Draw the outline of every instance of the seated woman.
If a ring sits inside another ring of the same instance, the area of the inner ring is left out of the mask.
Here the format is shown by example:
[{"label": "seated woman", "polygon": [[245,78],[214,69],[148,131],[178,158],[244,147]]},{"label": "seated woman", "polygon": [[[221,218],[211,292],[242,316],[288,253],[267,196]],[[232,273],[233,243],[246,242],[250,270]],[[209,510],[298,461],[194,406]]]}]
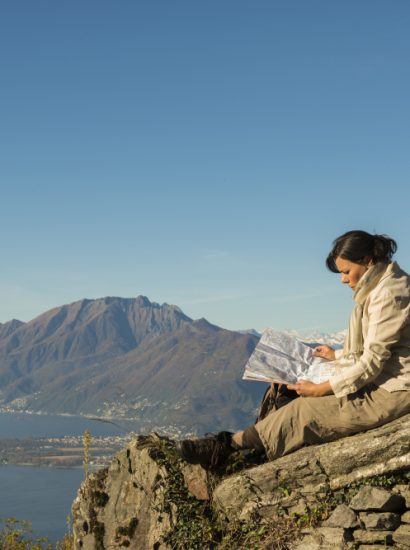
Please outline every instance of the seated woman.
[{"label": "seated woman", "polygon": [[382,235],[371,235],[363,231],[350,231],[336,239],[326,261],[327,267],[333,272],[341,274],[341,281],[353,290],[356,304],[353,310],[343,351],[323,345],[316,347],[315,355],[335,362],[336,374],[327,381],[319,384],[301,380],[287,388],[295,391],[298,397],[282,407],[268,413],[265,417],[243,431],[235,433],[223,432],[200,439],[188,439],[177,442],[177,449],[181,457],[190,463],[198,463],[207,468],[221,465],[231,453],[241,449],[255,448],[266,452],[268,458],[272,460],[292,452],[307,444],[318,444],[334,440],[379,426],[410,412],[410,277],[391,259],[397,248],[395,240]]}]

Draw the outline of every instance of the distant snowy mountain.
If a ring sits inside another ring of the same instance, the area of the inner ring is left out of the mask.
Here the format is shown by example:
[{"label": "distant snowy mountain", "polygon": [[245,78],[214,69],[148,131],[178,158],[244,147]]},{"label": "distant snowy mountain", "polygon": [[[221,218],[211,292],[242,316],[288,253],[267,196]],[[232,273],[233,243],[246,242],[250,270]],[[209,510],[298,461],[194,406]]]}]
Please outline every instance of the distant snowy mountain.
[{"label": "distant snowy mountain", "polygon": [[[329,333],[317,331],[303,331],[291,330],[277,331],[280,332],[284,332],[306,343],[326,344],[337,349],[342,347],[346,336],[347,330],[343,330]],[[259,337],[261,336],[261,332],[259,332],[254,329],[249,329],[247,330],[238,331],[244,334],[250,334]]]},{"label": "distant snowy mountain", "polygon": [[242,334],[249,334],[255,336],[259,338],[261,337],[261,332],[259,332],[256,330],[252,328],[251,329],[247,329],[236,331]]},{"label": "distant snowy mountain", "polygon": [[340,331],[327,333],[318,331],[297,331],[291,330],[283,331],[299,339],[306,343],[326,344],[332,347],[339,348],[343,347],[343,346],[347,331],[346,329]]}]

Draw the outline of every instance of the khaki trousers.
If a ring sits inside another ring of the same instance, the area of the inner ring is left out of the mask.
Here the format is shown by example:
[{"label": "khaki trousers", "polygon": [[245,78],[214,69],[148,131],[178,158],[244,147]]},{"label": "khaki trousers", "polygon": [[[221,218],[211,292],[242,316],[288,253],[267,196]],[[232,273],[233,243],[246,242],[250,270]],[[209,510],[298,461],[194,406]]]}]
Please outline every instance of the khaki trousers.
[{"label": "khaki trousers", "polygon": [[410,391],[389,392],[372,384],[353,394],[340,398],[333,395],[321,397],[299,397],[280,409],[271,412],[262,420],[257,422],[254,426],[264,446],[269,459],[272,460],[292,452],[307,444],[318,444],[331,441],[380,426],[410,412]]}]

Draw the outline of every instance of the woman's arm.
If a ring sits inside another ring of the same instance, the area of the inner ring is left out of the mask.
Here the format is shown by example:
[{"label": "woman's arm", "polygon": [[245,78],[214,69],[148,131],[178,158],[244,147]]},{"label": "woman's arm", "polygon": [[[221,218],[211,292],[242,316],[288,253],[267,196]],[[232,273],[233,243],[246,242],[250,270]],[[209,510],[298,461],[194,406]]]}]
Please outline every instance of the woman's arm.
[{"label": "woman's arm", "polygon": [[391,293],[386,289],[372,298],[368,306],[368,329],[364,344],[363,354],[353,365],[340,368],[337,374],[331,377],[329,381],[335,396],[341,397],[357,391],[377,378],[391,355],[391,349],[400,339],[400,334],[404,324],[408,321],[408,306],[400,307]]},{"label": "woman's arm", "polygon": [[288,389],[295,390],[297,394],[303,397],[319,397],[332,394],[333,392],[329,381],[323,382],[318,384],[305,380],[300,380],[293,384],[288,384],[287,387]]}]

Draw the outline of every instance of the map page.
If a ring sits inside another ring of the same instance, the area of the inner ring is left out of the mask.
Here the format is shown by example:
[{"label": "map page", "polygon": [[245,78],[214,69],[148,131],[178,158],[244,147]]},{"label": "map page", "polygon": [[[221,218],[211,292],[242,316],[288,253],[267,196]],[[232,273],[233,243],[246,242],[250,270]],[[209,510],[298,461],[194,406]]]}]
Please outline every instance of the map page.
[{"label": "map page", "polygon": [[336,371],[334,363],[321,358],[314,357],[312,348],[288,334],[268,328],[263,333],[260,340],[245,367],[243,379],[247,380],[295,384],[297,380],[304,379],[316,383],[320,383],[329,379]]}]

